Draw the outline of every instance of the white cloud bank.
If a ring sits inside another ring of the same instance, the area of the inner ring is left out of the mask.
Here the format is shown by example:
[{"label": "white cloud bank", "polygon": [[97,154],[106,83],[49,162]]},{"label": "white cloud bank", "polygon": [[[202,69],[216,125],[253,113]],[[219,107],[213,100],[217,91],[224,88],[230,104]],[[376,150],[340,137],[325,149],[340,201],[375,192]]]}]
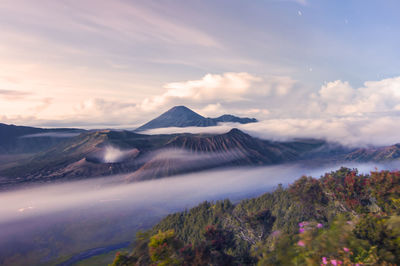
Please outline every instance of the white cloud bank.
[{"label": "white cloud bank", "polygon": [[[265,117],[269,115],[269,111],[265,104],[272,99],[277,98],[284,98],[291,92],[297,83],[297,81],[287,76],[258,76],[245,72],[227,72],[220,74],[207,74],[200,79],[168,83],[162,87],[166,90],[160,95],[147,98],[138,105],[138,109],[144,112],[157,112],[159,115],[160,109],[167,109],[175,105],[187,105],[204,115],[211,116],[215,116],[230,113],[238,115],[257,115],[260,117]],[[266,101],[260,103],[260,99]]]},{"label": "white cloud bank", "polygon": [[[8,224],[12,225],[14,221],[28,219],[37,215],[44,222],[52,221],[39,216],[48,215],[53,216],[67,213],[69,218],[71,217],[71,210],[88,213],[102,213],[109,205],[121,219],[121,210],[126,211],[127,206],[133,210],[147,210],[155,208],[171,211],[182,210],[206,200],[213,200],[229,198],[233,200],[267,192],[279,184],[288,185],[303,175],[310,175],[318,178],[325,173],[338,169],[341,165],[326,165],[314,168],[306,168],[296,164],[287,164],[278,166],[234,168],[181,175],[180,176],[133,183],[124,183],[124,176],[115,176],[104,178],[99,178],[30,188],[0,193],[0,202],[7,202],[0,210],[0,225]],[[380,169],[398,169],[398,163],[384,165],[380,164],[362,164],[348,163],[343,166],[359,169],[361,173],[368,173],[376,168]],[[10,233],[6,231],[0,231],[0,237]],[[16,223],[19,232],[22,228]],[[96,220],[99,216],[93,216]]]},{"label": "white cloud bank", "polygon": [[[346,144],[363,145],[371,144],[384,145],[399,143],[400,119],[400,76],[376,81],[366,81],[361,87],[353,87],[349,82],[340,80],[327,82],[315,90],[305,87],[299,82],[288,76],[262,76],[244,72],[227,72],[219,74],[207,74],[198,79],[166,83],[163,87],[163,92],[143,100],[128,99],[124,102],[120,100],[112,99],[90,98],[77,104],[62,116],[46,119],[16,116],[17,120],[24,122],[41,121],[48,124],[82,126],[90,124],[110,127],[123,125],[132,129],[162,113],[175,105],[185,105],[206,116],[212,117],[228,113],[240,116],[256,117],[261,122],[245,125],[225,124],[217,128],[188,128],[182,129],[172,128],[150,131],[150,133],[194,132],[224,132],[233,127],[238,127],[257,136],[270,139],[284,139],[298,137],[324,138]],[[0,117],[4,122],[12,121],[13,117],[5,115]]]},{"label": "white cloud bank", "polygon": [[263,81],[262,79],[253,75],[244,72],[238,73],[227,72],[229,73],[217,74],[207,74],[202,78],[198,80],[193,80],[169,83],[164,85],[165,92],[161,95],[150,98],[146,98],[141,104],[141,108],[144,110],[153,110],[171,102],[178,101],[204,102],[207,101],[211,103],[221,101],[229,101],[227,102],[243,100],[247,94],[251,91],[254,83]]},{"label": "white cloud bank", "polygon": [[[317,92],[308,94],[301,98],[297,98],[296,92],[292,90],[296,82],[282,79],[270,90],[265,90],[264,98],[260,105],[251,107],[237,105],[236,113],[244,115],[257,115],[265,111],[263,118],[259,123],[255,123],[243,125],[235,124],[225,124],[212,128],[172,128],[147,131],[151,134],[187,132],[196,133],[220,133],[227,132],[230,128],[235,127],[262,138],[281,140],[298,137],[304,137],[323,138],[348,145],[388,145],[400,142],[400,137],[398,133],[400,129],[400,76],[376,81],[368,81],[358,88],[354,88],[347,82],[339,80],[323,84]],[[224,108],[223,104],[206,105],[205,111],[209,110],[213,113]],[[257,103],[256,97],[261,97],[261,93],[254,93],[252,103]],[[280,86],[289,90],[282,94],[286,97],[280,97]],[[267,109],[262,106],[262,102],[269,108]]]},{"label": "white cloud bank", "polygon": [[[114,126],[123,125],[138,126],[176,105],[186,105],[203,115],[210,116],[215,116],[227,113],[232,113],[236,115],[265,117],[269,115],[269,110],[262,103],[254,103],[255,100],[286,97],[291,91],[297,82],[288,76],[276,76],[262,77],[243,72],[228,72],[220,74],[206,74],[201,79],[167,83],[163,85],[163,92],[140,101],[133,99],[120,100],[95,97],[88,98],[75,104],[61,116],[45,118],[41,120],[48,120],[47,124],[54,123],[54,120],[63,121],[72,125],[84,125],[86,120],[87,125],[105,125]],[[12,120],[12,117],[3,117],[3,120]],[[29,122],[32,118],[23,120]]]},{"label": "white cloud bank", "polygon": [[318,92],[317,94],[312,94],[311,98],[314,103],[315,110],[325,115],[348,116],[363,116],[375,114],[380,116],[385,115],[388,113],[400,111],[400,77],[379,80],[381,81],[369,81],[365,82],[363,87],[357,88],[353,88],[349,83],[338,80],[324,84]]},{"label": "white cloud bank", "polygon": [[269,119],[263,120],[257,123],[244,124],[230,123],[222,123],[214,127],[192,127],[178,128],[174,127],[157,129],[144,131],[145,134],[161,134],[184,133],[203,133],[220,134],[225,133],[233,128],[237,128],[253,136],[265,139],[281,141],[289,140],[295,138],[317,138],[352,146],[361,146],[376,145],[380,146],[400,143],[400,137],[398,133],[400,130],[400,117],[360,118],[352,117],[346,118],[301,118]]}]

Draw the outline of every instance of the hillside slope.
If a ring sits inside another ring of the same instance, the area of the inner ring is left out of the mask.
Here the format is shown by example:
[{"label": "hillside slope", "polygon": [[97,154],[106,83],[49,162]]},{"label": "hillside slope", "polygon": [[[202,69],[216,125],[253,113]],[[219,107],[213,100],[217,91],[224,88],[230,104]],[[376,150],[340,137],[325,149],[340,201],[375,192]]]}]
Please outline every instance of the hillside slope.
[{"label": "hillside slope", "polygon": [[52,129],[47,129],[23,126],[9,125],[0,123],[0,154],[12,154],[29,153],[33,153],[45,150],[67,139],[77,135],[85,130],[78,129],[68,129],[64,128]]},{"label": "hillside slope", "polygon": [[129,176],[128,180],[140,180],[182,173],[198,171],[223,166],[250,166],[275,164],[285,162],[290,162],[299,158],[298,152],[294,149],[287,147],[284,143],[270,142],[254,138],[236,129],[233,129],[227,133],[218,135],[197,135],[183,134],[172,137],[163,147],[163,152],[152,157],[140,168],[135,172]]},{"label": "hillside slope", "polygon": [[395,160],[400,158],[400,144],[397,144],[385,147],[381,147],[361,148],[356,150],[347,155],[346,158],[347,160],[356,161],[366,162],[369,161],[379,161],[381,162],[386,161],[390,161]]},{"label": "hillside slope", "polygon": [[[0,169],[0,187],[8,184],[30,182],[47,182],[57,180],[77,179],[118,174],[126,175],[126,181],[139,181],[204,170],[220,167],[258,166],[298,162],[304,165],[312,165],[319,166],[324,163],[338,163],[351,161],[374,162],[397,160],[399,155],[397,145],[366,150],[345,147],[339,144],[313,139],[297,139],[283,142],[263,140],[251,136],[237,129],[233,129],[226,133],[220,134],[190,134],[148,135],[127,131],[104,130],[85,132],[76,137],[70,138],[50,147],[49,149],[10,164],[3,165]],[[369,156],[359,156],[360,152]]]},{"label": "hillside slope", "polygon": [[275,142],[258,139],[236,129],[232,130],[226,133],[217,135],[203,134],[144,135],[128,131],[116,131],[106,130],[86,132],[59,144],[46,151],[39,153],[32,158],[20,162],[12,167],[0,170],[0,176],[6,177],[9,182],[23,182],[27,181],[44,182],[60,179],[83,178],[116,174],[129,174],[126,180],[137,181],[156,178],[178,174],[204,170],[217,167],[268,165],[295,161],[306,157],[314,151],[327,144],[323,141],[298,140],[290,142]]},{"label": "hillside slope", "polygon": [[342,168],[337,171],[325,174],[321,179],[302,177],[286,189],[280,186],[274,192],[265,194],[260,197],[241,201],[237,206],[226,200],[213,203],[205,202],[196,207],[186,211],[169,215],[147,232],[138,234],[133,251],[129,254],[117,254],[113,265],[148,265],[152,264],[197,265],[357,265],[398,265],[400,261],[400,245],[398,241],[400,237],[400,172],[373,172],[369,175],[360,175],[353,169]]}]

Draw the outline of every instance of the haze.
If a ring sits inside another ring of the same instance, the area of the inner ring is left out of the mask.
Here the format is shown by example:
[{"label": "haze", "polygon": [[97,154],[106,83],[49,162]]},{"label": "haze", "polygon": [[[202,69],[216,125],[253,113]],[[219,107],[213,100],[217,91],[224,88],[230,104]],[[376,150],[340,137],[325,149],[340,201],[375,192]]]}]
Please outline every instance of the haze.
[{"label": "haze", "polygon": [[354,143],[394,144],[400,141],[395,132],[399,132],[400,90],[400,38],[397,30],[400,24],[398,13],[400,6],[399,1],[364,1],[274,0],[246,2],[235,0],[189,2],[185,1],[174,1],[167,4],[154,1],[119,0],[115,1],[42,1],[40,5],[28,0],[4,0],[0,5],[1,29],[0,44],[0,121],[7,123],[51,127],[60,126],[94,128],[113,127],[133,128],[175,105],[185,105],[204,115],[213,117],[226,113],[254,117],[261,121],[260,127],[267,130],[266,137],[317,136]]},{"label": "haze", "polygon": [[[148,230],[168,214],[190,208],[204,201],[227,199],[236,202],[273,190],[280,184],[287,186],[302,175],[318,176],[345,166],[367,173],[373,170],[394,170],[400,167],[400,0],[356,0],[334,1],[308,0],[204,0],[200,1],[108,0],[0,0],[0,11],[0,264],[11,265],[53,264],[72,258],[66,265],[81,261],[96,248],[104,249],[101,254],[128,247],[139,230]],[[287,219],[291,226],[299,222]],[[205,133],[193,135],[179,133]],[[361,164],[356,162],[378,162]]]},{"label": "haze", "polygon": [[[270,191],[279,184],[287,185],[302,175],[311,175],[317,177],[324,173],[338,169],[338,165],[307,169],[299,165],[285,165],[255,168],[239,168],[203,172],[156,180],[127,184],[123,176],[119,176],[42,186],[0,193],[0,202],[7,202],[0,210],[0,225],[2,229],[0,233],[0,257],[9,258],[14,253],[13,246],[27,251],[26,256],[32,264],[32,253],[36,262],[45,263],[64,255],[75,254],[96,247],[107,246],[126,241],[132,241],[134,232],[140,229],[147,229],[167,214],[189,208],[205,200],[209,201],[228,198],[235,202],[241,199],[261,194]],[[381,169],[399,169],[399,162],[388,165],[370,164],[348,164],[347,167],[357,167],[360,172],[367,173],[372,170]],[[70,244],[58,246],[52,242],[61,239]],[[31,239],[41,239],[40,245]],[[22,257],[17,257],[19,262],[23,261]]]}]

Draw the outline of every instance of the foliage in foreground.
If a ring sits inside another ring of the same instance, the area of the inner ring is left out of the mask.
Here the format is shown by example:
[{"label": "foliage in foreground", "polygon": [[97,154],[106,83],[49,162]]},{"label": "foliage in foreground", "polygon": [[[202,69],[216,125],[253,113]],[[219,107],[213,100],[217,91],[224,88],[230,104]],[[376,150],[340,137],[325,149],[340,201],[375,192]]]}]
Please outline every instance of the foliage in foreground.
[{"label": "foliage in foreground", "polygon": [[265,194],[257,198],[245,200],[234,206],[228,199],[214,203],[205,202],[196,207],[186,211],[169,215],[151,230],[138,234],[135,247],[131,254],[117,254],[113,265],[332,265],[400,265],[400,172],[373,172],[369,175],[359,175],[355,169],[342,168],[320,178],[302,177],[286,189],[280,186],[273,192]]}]

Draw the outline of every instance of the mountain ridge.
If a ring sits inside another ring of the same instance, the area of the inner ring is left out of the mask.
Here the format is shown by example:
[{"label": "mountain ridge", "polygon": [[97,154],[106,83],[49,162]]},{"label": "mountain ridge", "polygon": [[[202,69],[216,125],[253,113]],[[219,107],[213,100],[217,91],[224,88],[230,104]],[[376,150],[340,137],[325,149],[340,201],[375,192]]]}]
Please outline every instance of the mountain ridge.
[{"label": "mountain ridge", "polygon": [[[297,162],[304,164],[316,165],[326,162],[339,162],[367,160],[379,161],[380,156],[360,157],[354,155],[366,151],[362,149],[350,148],[323,140],[298,139],[282,142],[265,140],[254,137],[238,129],[234,128],[223,134],[192,134],[188,133],[174,134],[148,135],[130,131],[118,131],[108,130],[88,131],[58,144],[45,151],[40,152],[31,158],[19,161],[10,167],[0,170],[0,174],[5,180],[3,184],[11,184],[17,182],[43,182],[59,180],[78,179],[119,174],[127,175],[126,181],[140,181],[221,167],[253,166],[272,165]],[[395,160],[400,158],[400,154],[396,152],[390,152],[385,155],[384,160]],[[391,146],[379,148],[391,151]]]},{"label": "mountain ridge", "polygon": [[[290,142],[277,142],[257,139],[237,129],[233,129],[226,133],[220,134],[190,134],[146,135],[128,131],[119,131],[105,130],[85,132],[75,137],[61,143],[27,160],[22,161],[12,167],[0,170],[0,176],[6,177],[9,182],[18,180],[45,181],[63,179],[89,178],[95,176],[104,176],[114,174],[130,174],[134,176],[128,180],[137,181],[220,167],[235,166],[268,165],[295,161],[301,158],[303,154],[321,146],[325,142],[320,142],[311,145],[307,143],[300,145]],[[109,151],[108,147],[112,147],[111,152],[124,155],[121,160],[109,161],[105,159]],[[160,158],[159,154],[172,150],[186,153],[173,157],[164,156]],[[191,167],[187,167],[190,162]]]},{"label": "mountain ridge", "polygon": [[273,165],[298,162],[307,165],[319,165],[325,163],[340,163],[352,161],[361,162],[384,162],[400,159],[400,144],[385,147],[363,148],[350,148],[339,144],[316,139],[297,139],[286,141],[273,141],[256,138],[238,129],[234,128],[227,132],[220,134],[196,134],[184,133],[151,135],[141,134],[135,131],[119,130],[108,130],[84,131],[77,136],[66,139],[34,154],[29,157],[22,157],[9,164],[3,164],[0,170],[0,187],[27,182],[46,182],[60,180],[78,179],[119,174],[127,175],[126,181],[140,181],[221,167],[254,166]]},{"label": "mountain ridge", "polygon": [[231,115],[226,114],[216,118],[210,118],[202,116],[188,108],[184,106],[175,106],[170,109],[159,116],[139,127],[134,131],[142,131],[150,129],[162,128],[169,127],[188,127],[192,126],[199,127],[204,127],[215,126],[221,122],[231,122],[244,124],[257,122],[256,118],[243,118]]},{"label": "mountain ridge", "polygon": [[85,131],[85,130],[73,128],[56,128],[52,129],[24,126],[16,126],[18,125],[0,123],[0,153],[14,154],[17,153],[31,153],[46,150],[52,146],[80,133]]}]

